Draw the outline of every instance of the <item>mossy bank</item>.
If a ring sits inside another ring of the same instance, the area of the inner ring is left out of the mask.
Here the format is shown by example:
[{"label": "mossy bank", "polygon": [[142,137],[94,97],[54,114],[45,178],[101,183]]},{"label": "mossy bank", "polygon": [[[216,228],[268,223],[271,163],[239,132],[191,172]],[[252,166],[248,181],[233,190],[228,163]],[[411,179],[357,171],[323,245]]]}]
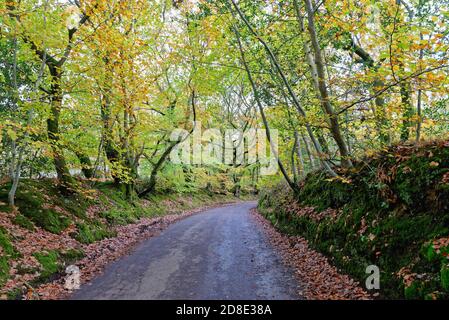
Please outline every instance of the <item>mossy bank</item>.
[{"label": "mossy bank", "polygon": [[286,193],[286,187],[281,185],[261,196],[259,203],[259,211],[268,218],[281,230],[288,233],[302,235],[318,250],[327,255],[338,268],[354,277],[364,284],[367,276],[366,267],[370,265],[378,265],[381,275],[379,297],[384,298],[429,299],[449,299],[449,141],[439,141],[420,146],[410,145],[400,145],[391,147],[375,155],[358,162],[352,171],[340,171],[340,177],[331,179],[322,173],[311,173],[303,180],[298,194]]}]

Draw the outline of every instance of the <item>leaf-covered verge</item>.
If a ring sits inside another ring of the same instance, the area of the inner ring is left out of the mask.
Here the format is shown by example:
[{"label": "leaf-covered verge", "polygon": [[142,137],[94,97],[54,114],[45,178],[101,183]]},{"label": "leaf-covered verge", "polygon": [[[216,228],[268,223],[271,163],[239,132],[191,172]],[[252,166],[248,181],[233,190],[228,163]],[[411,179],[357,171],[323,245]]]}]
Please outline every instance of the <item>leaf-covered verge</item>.
[{"label": "leaf-covered verge", "polygon": [[393,146],[357,163],[353,170],[342,172],[339,178],[329,178],[320,172],[310,173],[301,183],[300,189],[297,195],[287,192],[285,186],[281,185],[263,194],[259,202],[259,211],[281,230],[289,234],[304,236],[314,248],[328,256],[334,265],[364,284],[367,276],[365,272],[368,265],[378,265],[381,274],[379,298],[432,299],[449,299],[449,141],[438,141],[419,146],[411,145],[399,145]]},{"label": "leaf-covered verge", "polygon": [[336,267],[332,265],[324,255],[311,248],[305,238],[298,236],[285,234],[276,229],[268,220],[260,215],[256,209],[252,209],[251,213],[256,222],[262,227],[267,234],[270,242],[280,253],[284,264],[293,270],[298,284],[298,295],[308,300],[368,300],[372,297],[362,288],[358,282],[353,280],[349,276],[338,271]]},{"label": "leaf-covered verge", "polygon": [[[82,182],[83,187],[69,195],[61,194],[54,180],[50,179],[24,180],[17,194],[16,210],[11,210],[6,201],[9,184],[0,185],[0,299],[12,299],[26,297],[38,287],[61,278],[67,265],[80,261],[87,265],[92,260],[99,259],[102,264],[96,265],[94,269],[88,272],[91,276],[101,267],[121,254],[131,245],[149,233],[149,226],[155,224],[158,228],[181,217],[181,213],[200,207],[238,200],[230,193],[219,194],[202,191],[191,193],[177,193],[173,192],[153,193],[146,198],[132,202],[126,199],[124,194],[116,189],[112,183],[98,183],[94,188]],[[166,216],[173,217],[166,220]]]}]

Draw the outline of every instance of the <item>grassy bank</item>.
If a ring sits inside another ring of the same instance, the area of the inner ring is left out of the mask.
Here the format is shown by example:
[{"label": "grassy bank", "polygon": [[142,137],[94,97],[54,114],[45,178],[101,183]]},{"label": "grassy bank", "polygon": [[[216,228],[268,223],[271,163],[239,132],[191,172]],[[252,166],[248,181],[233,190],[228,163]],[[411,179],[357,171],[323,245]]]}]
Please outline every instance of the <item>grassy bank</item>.
[{"label": "grassy bank", "polygon": [[[66,266],[84,257],[83,247],[100,240],[116,235],[116,227],[136,222],[141,218],[149,218],[178,213],[200,207],[239,200],[230,193],[215,194],[209,191],[199,191],[192,193],[178,193],[168,192],[152,194],[145,198],[130,202],[110,182],[98,183],[93,188],[87,182],[80,182],[79,190],[70,195],[62,195],[52,179],[22,180],[16,196],[16,209],[12,210],[7,204],[7,195],[10,185],[6,184],[0,186],[0,290],[2,298],[14,298],[23,293],[24,287],[33,287],[52,280],[60,276]],[[243,199],[251,196],[242,195]]]},{"label": "grassy bank", "polygon": [[335,265],[361,282],[365,284],[367,266],[373,264],[379,266],[381,272],[380,297],[387,298],[430,299],[449,299],[449,141],[439,141],[420,146],[405,145],[392,147],[357,163],[354,169],[349,172],[341,172],[341,178],[330,179],[322,173],[311,173],[302,181],[299,194],[295,195],[285,192],[286,186],[280,186],[263,194],[259,203],[259,211],[281,230],[288,233],[301,235],[307,239],[312,246],[328,256]]}]

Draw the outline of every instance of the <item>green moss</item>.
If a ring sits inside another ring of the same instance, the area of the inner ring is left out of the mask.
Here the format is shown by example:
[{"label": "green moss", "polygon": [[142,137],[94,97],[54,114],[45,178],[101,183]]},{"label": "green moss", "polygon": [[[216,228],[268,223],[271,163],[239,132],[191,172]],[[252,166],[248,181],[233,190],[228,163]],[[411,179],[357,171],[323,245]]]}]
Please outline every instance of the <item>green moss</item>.
[{"label": "green moss", "polygon": [[9,276],[9,268],[10,270],[9,264],[9,260],[6,256],[0,255],[0,286],[1,286],[5,283]]},{"label": "green moss", "polygon": [[135,222],[138,216],[137,212],[133,209],[122,209],[112,208],[112,209],[105,211],[100,214],[100,216],[104,218],[110,223],[116,225],[124,225]]},{"label": "green moss", "polygon": [[[69,218],[54,210],[49,208],[44,208],[44,205],[50,205],[49,200],[46,200],[45,195],[51,200],[60,198],[59,192],[51,180],[33,181],[35,180],[24,179],[21,183],[20,187],[17,191],[16,196],[16,206],[18,207],[21,214],[30,220],[36,225],[50,232],[58,234],[62,232],[65,228],[69,226],[71,222]],[[7,196],[7,191],[9,190],[10,184],[6,184],[1,187],[0,192],[0,199]]]},{"label": "green moss", "polygon": [[14,248],[8,235],[6,231],[3,227],[0,227],[0,248],[2,249],[0,255],[0,287],[5,283],[9,276],[9,268],[10,270],[9,260],[20,256],[19,252]]},{"label": "green moss", "polygon": [[53,198],[53,203],[58,206],[64,209],[77,217],[82,219],[86,219],[86,211],[89,206],[96,203],[93,197],[86,196],[91,193],[94,194],[96,191],[88,189],[84,189],[77,192],[73,193],[67,196],[67,195],[64,196],[58,195]]},{"label": "green moss", "polygon": [[60,272],[62,270],[62,266],[59,262],[59,253],[54,250],[49,250],[51,251],[33,253],[33,255],[38,261],[41,265],[40,276],[38,277],[40,281],[45,281],[50,278],[53,274]]},{"label": "green moss", "polygon": [[3,255],[10,256],[16,256],[17,254],[17,252],[14,248],[9,238],[5,229],[4,228],[0,226],[0,247],[2,248],[3,254]]},{"label": "green moss", "polygon": [[422,251],[422,252],[425,257],[429,262],[433,262],[437,260],[438,260],[438,255],[433,247],[431,243],[427,243],[423,246]]},{"label": "green moss", "polygon": [[31,194],[31,192],[25,192],[25,191],[18,196],[18,205],[21,213],[28,218],[38,226],[50,232],[58,234],[62,232],[66,228],[70,225],[71,221],[69,218],[51,209],[43,208],[44,202],[43,198],[35,194]]},{"label": "green moss", "polygon": [[44,209],[39,208],[35,209],[20,210],[21,212],[38,226],[52,233],[59,234],[71,224],[71,220],[67,217],[57,212],[50,209]]},{"label": "green moss", "polygon": [[7,299],[10,300],[21,300],[22,298],[23,293],[21,288],[16,288],[9,290],[7,293]]},{"label": "green moss", "polygon": [[31,231],[32,231],[35,229],[34,225],[28,218],[21,214],[17,214],[13,220],[13,224],[14,223],[22,227]]},{"label": "green moss", "polygon": [[98,185],[99,190],[105,194],[115,205],[115,206],[123,208],[132,208],[135,206],[135,202],[129,201],[124,194],[124,193],[117,189],[115,185],[113,183],[107,182]]},{"label": "green moss", "polygon": [[166,208],[160,205],[156,204],[155,204],[145,208],[141,208],[142,216],[147,217],[152,217],[161,216],[167,214],[167,212]]},{"label": "green moss", "polygon": [[441,285],[442,287],[445,291],[449,292],[449,268],[447,265],[443,265],[440,272],[441,281]]},{"label": "green moss", "polygon": [[19,266],[18,272],[28,273],[32,273],[36,271],[40,273],[38,277],[34,280],[32,284],[35,285],[49,281],[53,280],[55,277],[59,277],[61,272],[63,272],[65,266],[74,262],[80,259],[84,256],[84,252],[82,250],[74,249],[68,249],[70,250],[62,251],[52,250],[37,252],[32,255],[37,259],[40,264],[39,270],[27,269],[21,270],[21,267]]},{"label": "green moss", "polygon": [[304,200],[304,205],[307,205],[315,207],[317,211],[322,211],[328,208],[335,208],[340,206],[341,204],[349,201],[351,193],[350,191],[351,187],[350,185],[339,181],[329,181],[322,172],[321,173],[313,174],[307,177],[304,186],[300,192],[299,197]]},{"label": "green moss", "polygon": [[74,236],[76,240],[82,243],[87,244],[104,239],[105,238],[111,237],[115,235],[115,233],[109,230],[104,226],[99,223],[94,223],[90,224],[86,223],[77,223],[77,227],[78,233]]},{"label": "green moss", "polygon": [[83,258],[85,255],[84,251],[81,249],[69,249],[59,254],[63,262],[67,265],[72,264],[77,261]]},{"label": "green moss", "polygon": [[419,282],[418,281],[414,281],[412,284],[404,289],[404,297],[407,299],[418,299],[422,298],[422,288]]},{"label": "green moss", "polygon": [[[344,173],[344,179],[329,179],[321,172],[310,173],[302,183],[301,188],[296,200],[302,206],[313,206],[318,213],[330,208],[338,209],[336,218],[329,217],[316,221],[313,216],[300,216],[286,212],[296,196],[285,192],[287,186],[281,185],[268,192],[261,195],[258,207],[260,212],[268,218],[277,228],[286,233],[300,235],[306,238],[312,247],[328,256],[336,266],[363,283],[366,277],[365,266],[372,263],[380,267],[382,279],[381,296],[391,298],[414,298],[434,297],[435,293],[443,290],[440,271],[442,262],[447,263],[445,254],[449,253],[449,248],[440,248],[439,254],[430,246],[431,240],[449,236],[449,188],[445,188],[441,182],[444,174],[449,171],[449,148],[436,145],[431,145],[415,149],[409,147],[398,150],[394,148],[356,165],[354,169]],[[425,275],[425,281],[414,283],[410,288],[404,289],[401,278],[396,275],[400,269],[406,267],[413,273]],[[438,167],[429,163],[433,161],[438,162]]]}]

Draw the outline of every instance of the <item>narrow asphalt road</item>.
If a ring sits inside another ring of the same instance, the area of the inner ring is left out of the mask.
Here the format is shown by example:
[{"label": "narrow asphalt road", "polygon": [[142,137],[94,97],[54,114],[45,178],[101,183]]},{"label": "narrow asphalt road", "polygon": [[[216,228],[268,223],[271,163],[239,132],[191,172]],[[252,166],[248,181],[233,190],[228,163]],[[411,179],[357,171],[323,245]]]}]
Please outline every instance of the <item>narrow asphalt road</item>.
[{"label": "narrow asphalt road", "polygon": [[292,271],[284,266],[279,255],[269,243],[263,231],[250,215],[249,210],[255,206],[255,202],[244,202],[208,210],[182,220],[170,226],[158,236],[143,242],[130,254],[108,265],[103,274],[83,286],[72,295],[71,299],[281,299],[298,299],[296,292],[296,283]]}]

